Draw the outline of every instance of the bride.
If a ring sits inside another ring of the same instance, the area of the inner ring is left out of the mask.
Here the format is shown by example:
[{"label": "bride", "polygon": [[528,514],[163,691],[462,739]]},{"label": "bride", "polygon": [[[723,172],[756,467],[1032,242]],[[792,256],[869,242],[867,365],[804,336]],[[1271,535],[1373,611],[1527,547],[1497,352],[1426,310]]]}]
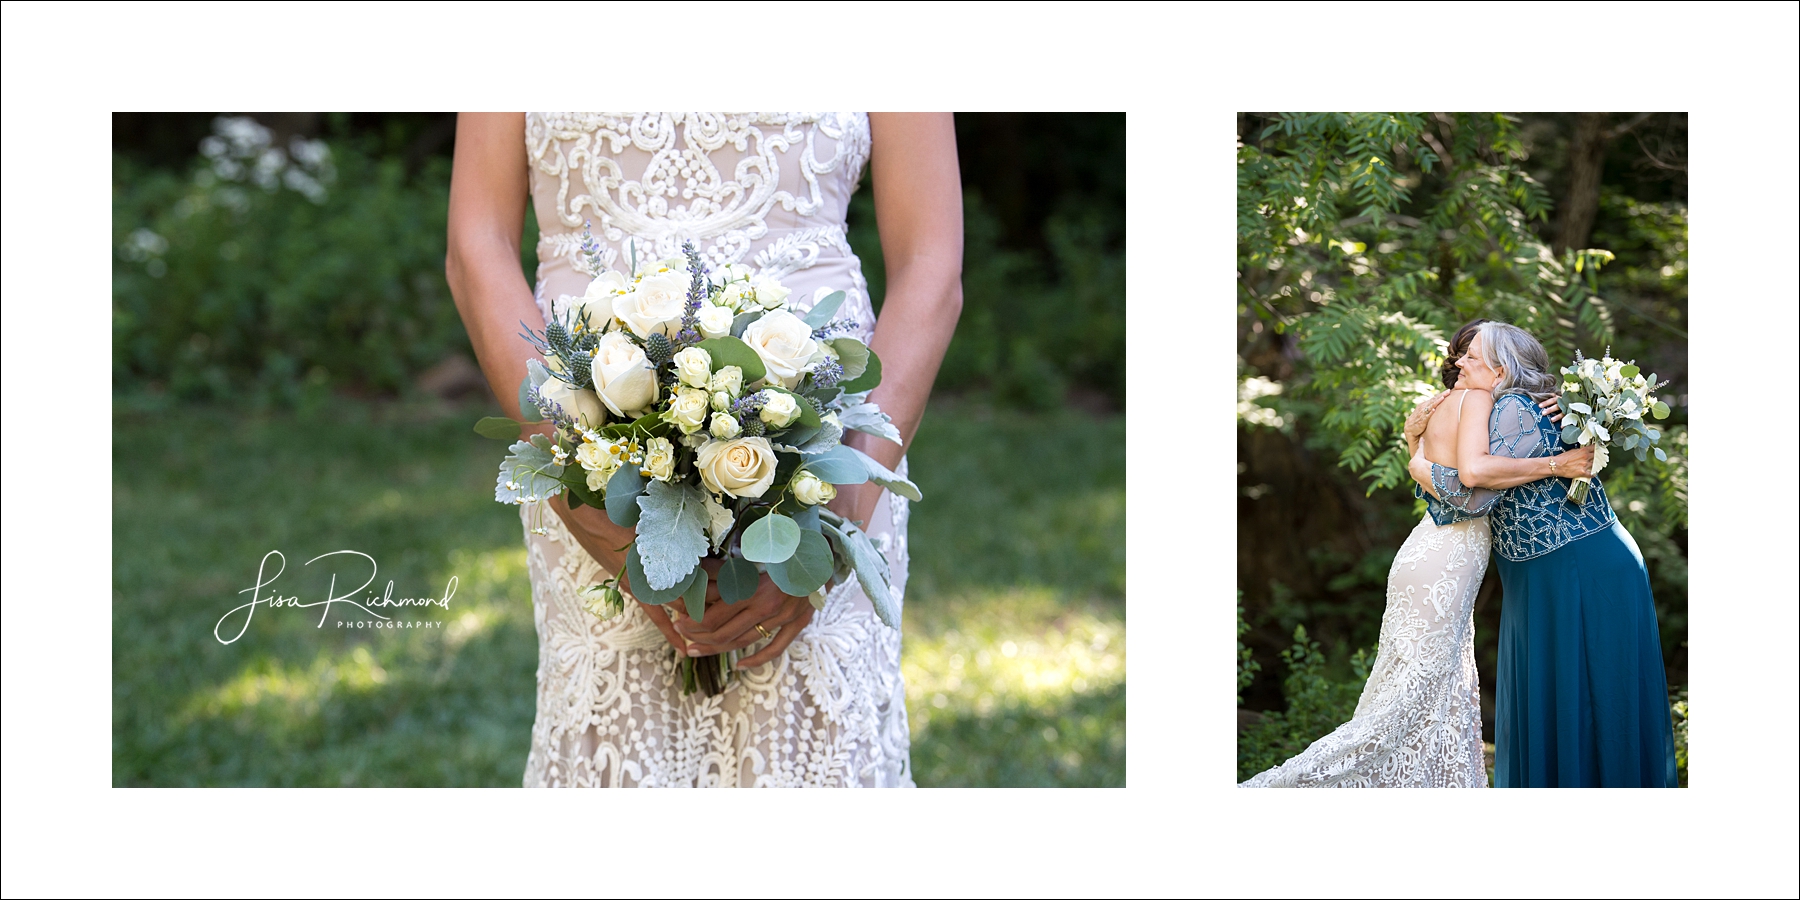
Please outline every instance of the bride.
[{"label": "bride", "polygon": [[[514,113],[459,116],[449,210],[447,277],[480,364],[507,415],[519,417],[517,388],[534,353],[519,335],[522,324],[540,331],[556,297],[582,294],[594,273],[582,270],[584,234],[590,234],[601,266],[623,271],[639,261],[674,257],[683,241],[693,240],[711,269],[733,264],[779,280],[804,307],[834,289],[847,293],[839,312],[883,362],[883,382],[872,396],[910,444],[961,308],[962,196],[950,114],[778,113]],[[539,653],[536,716],[524,779],[526,786],[912,786],[898,633],[880,622],[853,578],[829,589],[823,610],[779,591],[764,575],[754,596],[698,623],[677,610],[628,602],[626,614],[604,622],[586,610],[581,591],[621,570],[633,534],[590,506],[571,511],[560,497],[520,514],[547,522],[546,534],[526,534]],[[896,600],[905,586],[907,501],[868,484],[842,487],[831,508],[866,527],[889,563]],[[869,164],[888,283],[879,327],[857,257],[846,240],[845,216],[865,164]],[[705,656],[741,650],[736,677],[717,697],[682,694],[675,654]],[[535,285],[527,284],[518,260],[527,199],[540,225]],[[904,475],[904,447],[856,433],[846,441]]]},{"label": "bride", "polygon": [[[1473,604],[1488,563],[1491,535],[1488,519],[1445,485],[1434,485],[1429,492],[1414,491],[1426,500],[1428,511],[1398,550],[1388,578],[1377,656],[1351,720],[1307,747],[1301,754],[1240,784],[1246,788],[1305,787],[1487,787],[1481,733],[1477,672],[1473,650]],[[1413,455],[1452,469],[1458,456],[1457,436],[1463,407],[1471,390],[1487,391],[1493,386],[1479,371],[1469,376],[1465,356],[1484,319],[1464,325],[1451,338],[1439,377],[1449,390],[1423,403],[1409,417],[1403,432]],[[1508,487],[1511,478],[1541,477],[1534,466],[1507,459],[1500,464],[1522,471],[1495,472],[1495,484]],[[1565,471],[1576,472],[1591,462],[1591,447],[1556,458]],[[1543,404],[1547,411],[1556,407],[1554,397]]]}]

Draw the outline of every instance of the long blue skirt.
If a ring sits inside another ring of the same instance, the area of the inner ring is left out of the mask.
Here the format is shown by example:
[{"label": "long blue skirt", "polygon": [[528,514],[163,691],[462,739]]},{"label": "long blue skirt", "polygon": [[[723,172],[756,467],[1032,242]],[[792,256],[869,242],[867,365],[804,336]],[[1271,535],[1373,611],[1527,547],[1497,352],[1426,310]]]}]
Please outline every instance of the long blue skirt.
[{"label": "long blue skirt", "polygon": [[1616,522],[1610,528],[1572,542],[1548,554],[1523,562],[1494,559],[1504,587],[1496,674],[1496,787],[1674,787],[1678,786],[1666,676],[1648,575],[1640,550],[1625,528]]}]

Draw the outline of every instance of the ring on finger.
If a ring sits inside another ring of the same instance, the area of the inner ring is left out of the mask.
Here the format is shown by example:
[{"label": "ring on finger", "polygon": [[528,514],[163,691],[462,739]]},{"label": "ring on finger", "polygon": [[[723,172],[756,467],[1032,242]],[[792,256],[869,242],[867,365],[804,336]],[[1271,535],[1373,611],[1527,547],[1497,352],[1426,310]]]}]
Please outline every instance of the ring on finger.
[{"label": "ring on finger", "polygon": [[765,639],[772,637],[772,633],[766,629],[762,624],[758,623],[754,625],[755,630]]}]

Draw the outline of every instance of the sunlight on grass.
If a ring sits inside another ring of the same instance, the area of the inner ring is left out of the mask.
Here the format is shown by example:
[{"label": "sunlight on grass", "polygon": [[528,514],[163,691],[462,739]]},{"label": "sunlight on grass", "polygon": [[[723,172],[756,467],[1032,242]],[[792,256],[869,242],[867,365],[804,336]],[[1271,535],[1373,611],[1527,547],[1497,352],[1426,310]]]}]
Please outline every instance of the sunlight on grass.
[{"label": "sunlight on grass", "polygon": [[265,659],[251,664],[236,676],[223,684],[191,696],[176,720],[186,725],[198,719],[234,716],[253,711],[291,722],[316,717],[327,703],[340,694],[367,694],[389,681],[388,671],[379,664],[366,646],[358,646],[347,653],[337,654],[321,651],[308,667],[281,666]]}]

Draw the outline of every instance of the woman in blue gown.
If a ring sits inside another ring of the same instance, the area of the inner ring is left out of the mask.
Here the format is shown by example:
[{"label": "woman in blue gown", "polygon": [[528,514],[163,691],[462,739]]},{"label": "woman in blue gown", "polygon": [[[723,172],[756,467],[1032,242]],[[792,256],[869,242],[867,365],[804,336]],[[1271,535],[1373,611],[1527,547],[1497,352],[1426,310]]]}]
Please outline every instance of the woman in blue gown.
[{"label": "woman in blue gown", "polygon": [[[1546,351],[1531,335],[1515,326],[1486,322],[1460,363],[1469,386],[1490,386],[1491,400],[1471,391],[1463,423],[1488,422],[1484,433],[1477,423],[1459,432],[1459,472],[1414,458],[1413,472],[1440,500],[1470,512],[1488,512],[1503,591],[1497,675],[1495,783],[1497,787],[1676,787],[1677,779],[1665,669],[1647,571],[1635,541],[1617,520],[1598,477],[1583,505],[1568,502],[1569,477],[1586,474],[1587,459],[1564,461],[1559,432],[1537,405],[1557,388]],[[1477,404],[1492,403],[1489,415],[1478,415]]]}]

